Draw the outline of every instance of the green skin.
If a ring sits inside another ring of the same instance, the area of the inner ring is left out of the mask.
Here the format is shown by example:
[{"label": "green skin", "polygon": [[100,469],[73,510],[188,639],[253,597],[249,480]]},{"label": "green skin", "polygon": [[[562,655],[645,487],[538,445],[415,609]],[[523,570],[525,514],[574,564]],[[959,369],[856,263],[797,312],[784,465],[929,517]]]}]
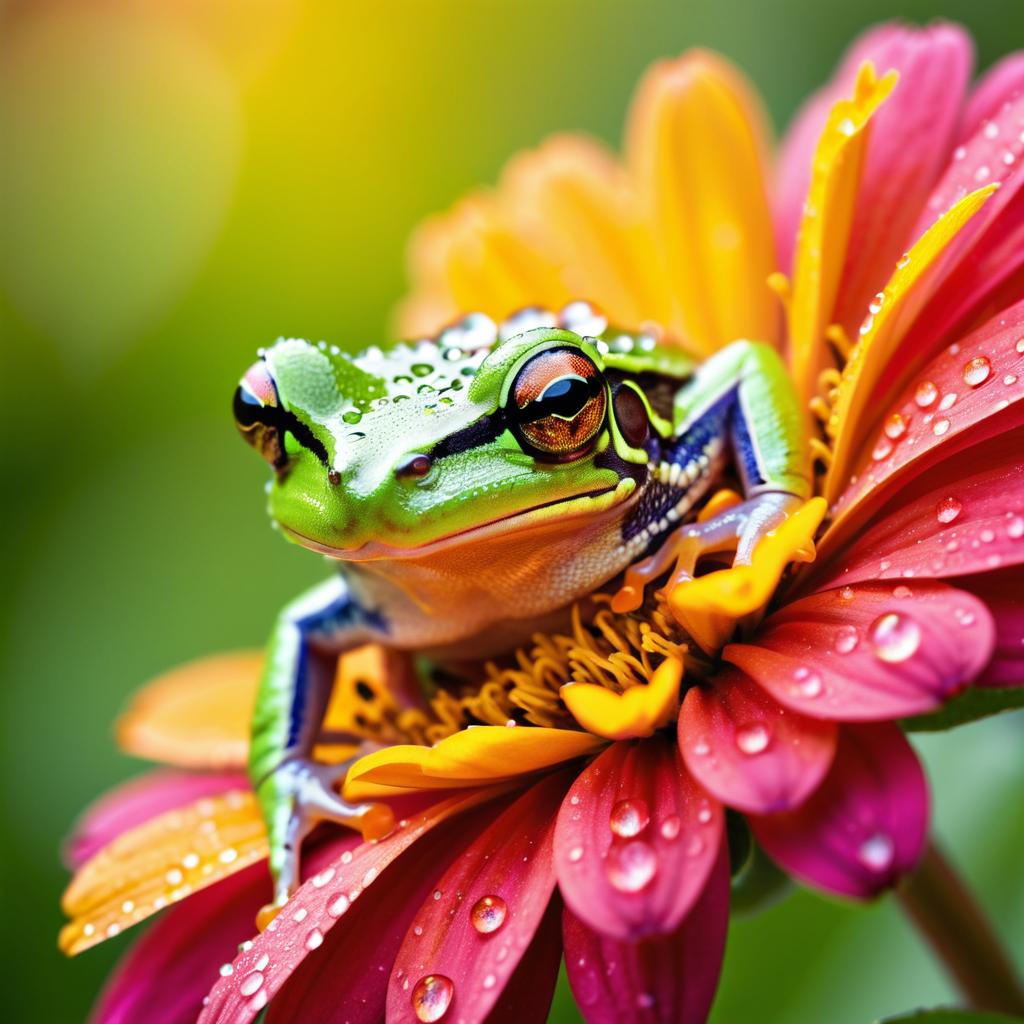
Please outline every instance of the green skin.
[{"label": "green skin", "polygon": [[[443,660],[495,655],[565,621],[573,604],[620,575],[678,530],[698,537],[703,551],[735,548],[737,562],[748,562],[756,542],[810,495],[810,467],[801,411],[781,360],[770,346],[744,341],[733,343],[697,367],[678,349],[615,331],[588,339],[565,329],[539,327],[479,348],[446,344],[452,337],[351,355],[298,340],[281,340],[246,374],[235,402],[242,434],[276,466],[269,492],[269,515],[289,539],[327,556],[338,566],[332,579],[283,609],[272,635],[252,728],[250,771],[267,822],[278,903],[295,889],[301,839],[321,819],[356,825],[371,808],[346,804],[334,789],[344,770],[312,761],[340,653],[370,641]],[[541,351],[566,349],[583,354],[596,368],[606,408],[599,430],[577,451],[558,459],[533,448],[517,425],[513,388],[519,374]],[[696,527],[686,515],[733,464],[748,500]]]}]

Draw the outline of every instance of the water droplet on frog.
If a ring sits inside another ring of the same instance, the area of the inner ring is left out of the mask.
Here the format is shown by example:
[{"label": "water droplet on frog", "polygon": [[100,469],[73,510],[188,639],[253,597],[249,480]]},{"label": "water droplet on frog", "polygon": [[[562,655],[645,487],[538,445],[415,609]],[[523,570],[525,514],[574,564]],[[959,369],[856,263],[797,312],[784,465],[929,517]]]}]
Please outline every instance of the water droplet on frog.
[{"label": "water droplet on frog", "polygon": [[587,301],[574,301],[565,306],[561,311],[559,317],[561,326],[582,336],[597,337],[603,334],[608,326],[607,319],[594,307]]},{"label": "water droplet on frog", "polygon": [[244,996],[250,996],[256,993],[264,983],[264,975],[259,971],[252,971],[243,978],[239,985],[239,992]]},{"label": "water droplet on frog", "polygon": [[628,893],[638,892],[645,888],[655,876],[657,869],[657,857],[652,847],[645,841],[637,839],[623,844],[613,845],[608,852],[605,865],[607,875],[612,885],[621,892]]},{"label": "water droplet on frog", "polygon": [[[669,841],[675,840],[678,836],[681,830],[681,818],[677,815],[671,815],[662,820],[659,830],[663,838]],[[706,813],[710,819],[710,810],[705,808],[699,813],[698,818]]]},{"label": "water droplet on frog", "polygon": [[650,815],[646,804],[642,799],[631,800],[627,799],[617,802],[613,807],[610,815],[609,826],[613,834],[623,838],[630,838],[638,835],[649,825]]},{"label": "water droplet on frog", "polygon": [[932,428],[933,432],[937,436],[943,436],[948,430],[951,422],[943,417],[935,422]]},{"label": "water droplet on frog", "polygon": [[448,977],[441,975],[427,975],[419,980],[413,990],[411,1004],[418,1020],[427,1024],[441,1020],[451,1004],[454,994],[454,984]]},{"label": "water droplet on frog", "polygon": [[890,415],[886,421],[884,427],[884,431],[887,437],[893,440],[897,440],[906,432],[907,426],[907,420],[899,413],[897,412]]},{"label": "water droplet on frog", "polygon": [[498,930],[504,924],[507,914],[507,903],[498,895],[488,895],[483,897],[475,903],[471,911],[471,922],[475,930],[481,934],[489,934]]},{"label": "water droplet on frog", "polygon": [[991,364],[988,358],[984,356],[976,356],[963,365],[962,375],[964,382],[973,388],[979,386],[987,380],[991,374]]},{"label": "water droplet on frog", "polygon": [[895,853],[893,841],[889,836],[882,833],[876,833],[861,844],[858,850],[858,858],[864,866],[875,872],[884,872],[892,865]]},{"label": "water droplet on frog", "polygon": [[345,423],[352,425],[357,424],[361,421],[362,415],[359,411],[351,410],[343,413],[342,418]]},{"label": "water droplet on frog", "polygon": [[962,511],[962,503],[954,497],[950,496],[939,501],[936,506],[935,511],[937,521],[942,524],[949,524],[953,522],[958,518]]},{"label": "water droplet on frog", "polygon": [[755,723],[738,728],[735,737],[735,742],[740,751],[750,757],[764,752],[769,746],[771,737],[769,729],[764,723]]},{"label": "water droplet on frog", "polygon": [[411,366],[412,373],[417,377],[424,377],[429,375],[433,372],[434,368],[432,365],[424,363],[416,363]]},{"label": "water droplet on frog", "polygon": [[921,639],[920,627],[909,617],[900,613],[891,612],[878,617],[871,625],[869,632],[875,655],[881,660],[888,663],[901,663],[913,655],[918,649]]},{"label": "water droplet on frog", "polygon": [[926,408],[933,404],[938,397],[938,390],[935,384],[929,380],[920,383],[917,387],[915,393],[915,401],[918,406],[922,408]]},{"label": "water droplet on frog", "polygon": [[850,625],[846,625],[840,627],[837,631],[834,642],[834,648],[838,653],[843,654],[851,653],[858,646],[859,638],[856,628]]}]

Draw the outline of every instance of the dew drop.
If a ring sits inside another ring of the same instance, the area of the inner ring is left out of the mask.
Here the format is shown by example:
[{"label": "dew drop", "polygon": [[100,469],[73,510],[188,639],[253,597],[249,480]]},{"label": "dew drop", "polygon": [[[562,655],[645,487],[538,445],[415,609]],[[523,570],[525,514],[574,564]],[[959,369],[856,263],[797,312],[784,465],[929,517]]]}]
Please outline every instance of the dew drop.
[{"label": "dew drop", "polygon": [[755,723],[738,728],[735,737],[736,745],[742,753],[752,756],[762,753],[768,748],[771,738],[769,728],[762,723]]},{"label": "dew drop", "polygon": [[850,653],[857,647],[859,640],[858,634],[856,628],[850,625],[846,625],[838,628],[834,642],[834,649],[841,654],[846,654]]},{"label": "dew drop", "polygon": [[949,392],[943,396],[938,407],[940,411],[945,411],[951,408],[956,402],[958,395],[954,392]]},{"label": "dew drop", "polygon": [[305,945],[307,949],[311,951],[320,947],[324,940],[323,934],[318,928],[314,928],[309,933],[306,939]]},{"label": "dew drop", "polygon": [[1024,338],[1021,338],[1016,342],[1015,349],[1018,354],[1024,354]]},{"label": "dew drop", "polygon": [[454,983],[444,975],[427,975],[419,980],[413,990],[411,1004],[418,1020],[427,1024],[441,1020],[449,1008],[454,995]]},{"label": "dew drop", "polygon": [[949,524],[953,522],[958,518],[962,511],[962,503],[954,497],[950,496],[940,500],[936,505],[935,512],[937,521],[942,524]]},{"label": "dew drop", "polygon": [[823,684],[819,674],[805,667],[800,667],[794,671],[795,687],[797,693],[802,696],[813,699],[821,695],[823,688]]},{"label": "dew drop", "polygon": [[327,909],[329,915],[335,918],[341,917],[347,910],[350,904],[348,897],[342,892],[329,904]]},{"label": "dew drop", "polygon": [[840,599],[844,602],[849,602],[853,600],[854,596],[854,591],[852,587],[848,586],[845,586],[840,589],[839,594]]},{"label": "dew drop", "polygon": [[583,848],[579,846],[575,846],[569,850],[568,855],[569,861],[575,863],[580,861],[583,855]]},{"label": "dew drop", "polygon": [[507,903],[498,895],[486,895],[477,901],[471,909],[471,922],[475,930],[481,934],[489,934],[498,930],[504,924],[507,914]]},{"label": "dew drop", "polygon": [[225,977],[231,976],[233,973],[233,966],[229,961],[220,966],[219,971],[220,976]]},{"label": "dew drop", "polygon": [[321,888],[328,884],[333,878],[335,874],[335,868],[329,867],[323,871],[313,876],[312,883],[315,888]]},{"label": "dew drop", "polygon": [[863,865],[873,871],[880,872],[886,871],[892,864],[895,853],[893,841],[889,836],[882,833],[876,833],[861,844],[858,850],[858,857]]},{"label": "dew drop", "polygon": [[1007,535],[1012,539],[1019,539],[1024,536],[1024,519],[1014,516],[1009,519],[1006,529]]},{"label": "dew drop", "polygon": [[917,387],[915,393],[915,401],[918,406],[922,408],[926,408],[933,404],[938,397],[938,390],[935,384],[929,380],[920,383]]},{"label": "dew drop", "polygon": [[1008,374],[1003,377],[1003,384],[1009,386],[1010,386],[1016,383],[1018,379],[1015,374]]},{"label": "dew drop", "polygon": [[984,356],[977,356],[964,363],[962,374],[964,382],[971,387],[978,387],[988,379],[991,374],[992,368],[989,359]]},{"label": "dew drop", "polygon": [[[678,836],[681,830],[681,818],[677,815],[671,815],[663,820],[660,825],[659,831],[663,838],[669,841],[675,840]],[[710,817],[710,809],[703,809],[698,815],[698,819],[702,815],[706,814]]]},{"label": "dew drop", "polygon": [[918,649],[921,639],[920,629],[912,619],[901,613],[890,612],[878,617],[870,626],[870,635],[875,655],[881,660],[888,663],[901,663],[913,655]]},{"label": "dew drop", "polygon": [[872,452],[872,457],[875,461],[879,461],[888,457],[893,452],[893,443],[885,436],[879,438]]},{"label": "dew drop", "polygon": [[256,993],[264,983],[264,975],[258,971],[252,971],[243,978],[239,985],[239,992],[244,996],[250,996]]},{"label": "dew drop", "polygon": [[618,801],[613,807],[610,814],[609,827],[614,835],[624,838],[630,838],[638,835],[648,826],[650,819],[649,811],[645,802],[640,799]]},{"label": "dew drop", "polygon": [[612,885],[621,892],[628,893],[639,892],[648,885],[657,872],[657,857],[651,846],[643,840],[636,839],[626,843],[613,845],[608,852],[605,865],[608,878]]},{"label": "dew drop", "polygon": [[896,412],[889,416],[884,425],[884,432],[888,438],[895,440],[899,439],[906,432],[907,426],[907,420],[900,413]]},{"label": "dew drop", "polygon": [[696,742],[693,747],[694,754],[701,757],[706,756],[710,753],[710,745],[703,739]]},{"label": "dew drop", "polygon": [[933,432],[937,436],[943,436],[948,430],[951,422],[943,417],[935,422],[932,428]]},{"label": "dew drop", "polygon": [[493,988],[497,981],[496,977],[493,973],[489,973],[484,978],[482,982],[482,987],[485,989]]}]

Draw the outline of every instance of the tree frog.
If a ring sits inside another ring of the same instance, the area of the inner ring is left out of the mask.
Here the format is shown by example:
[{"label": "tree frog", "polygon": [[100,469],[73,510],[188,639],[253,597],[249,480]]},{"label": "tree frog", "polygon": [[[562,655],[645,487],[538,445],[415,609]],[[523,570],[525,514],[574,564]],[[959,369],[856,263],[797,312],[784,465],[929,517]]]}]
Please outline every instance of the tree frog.
[{"label": "tree frog", "polygon": [[[802,413],[778,353],[763,342],[736,341],[697,365],[680,347],[660,342],[655,335],[614,331],[590,304],[575,301],[558,314],[528,308],[498,326],[483,314],[472,314],[434,339],[347,354],[332,346],[285,338],[263,351],[242,379],[233,399],[236,423],[243,436],[272,466],[268,512],[285,537],[330,559],[336,568],[329,580],[283,608],[272,633],[252,727],[250,774],[267,823],[276,902],[283,902],[296,885],[300,841],[322,819],[366,826],[373,805],[348,805],[333,788],[342,769],[312,760],[340,653],[371,641],[438,660],[490,657],[525,642],[535,632],[559,627],[575,603],[625,573],[613,606],[622,612],[640,606],[645,583],[664,573],[673,550],[678,580],[693,572],[702,553],[735,549],[736,562],[748,562],[755,545],[811,494],[810,460]],[[744,502],[697,525],[688,514],[732,466],[744,492]]]}]

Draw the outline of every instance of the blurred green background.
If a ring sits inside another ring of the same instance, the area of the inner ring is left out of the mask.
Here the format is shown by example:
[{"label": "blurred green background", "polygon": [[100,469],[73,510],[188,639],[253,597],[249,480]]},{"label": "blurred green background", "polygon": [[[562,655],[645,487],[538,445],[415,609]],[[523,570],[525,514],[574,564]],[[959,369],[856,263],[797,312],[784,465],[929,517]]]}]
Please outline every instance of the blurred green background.
[{"label": "blurred green background", "polygon": [[[882,17],[955,17],[974,30],[981,67],[1024,41],[1024,5],[959,3],[696,0],[660,4],[587,0],[340,3],[336,0],[28,0],[0,5],[0,322],[4,575],[0,606],[3,910],[9,968],[0,1017],[12,1021],[79,1022],[125,939],[66,963],[54,949],[63,882],[57,845],[77,812],[94,796],[140,767],[114,752],[109,725],[132,688],[170,666],[204,653],[261,643],[277,606],[323,572],[316,559],[288,547],[268,529],[262,510],[263,468],[236,439],[229,415],[230,392],[258,346],[283,333],[357,346],[384,338],[389,310],[402,292],[404,242],[415,223],[477,183],[493,181],[506,157],[557,129],[583,129],[616,143],[633,85],[650,60],[699,44],[719,49],[740,64],[761,88],[778,127],[829,72],[853,33]],[[715,1022],[864,1024],[879,1015],[951,999],[951,991],[891,905],[855,910],[802,893],[733,928]],[[1020,713],[920,743],[934,779],[938,829],[1024,962],[1024,764]],[[556,1018],[576,1019],[565,992],[559,992]]]}]

